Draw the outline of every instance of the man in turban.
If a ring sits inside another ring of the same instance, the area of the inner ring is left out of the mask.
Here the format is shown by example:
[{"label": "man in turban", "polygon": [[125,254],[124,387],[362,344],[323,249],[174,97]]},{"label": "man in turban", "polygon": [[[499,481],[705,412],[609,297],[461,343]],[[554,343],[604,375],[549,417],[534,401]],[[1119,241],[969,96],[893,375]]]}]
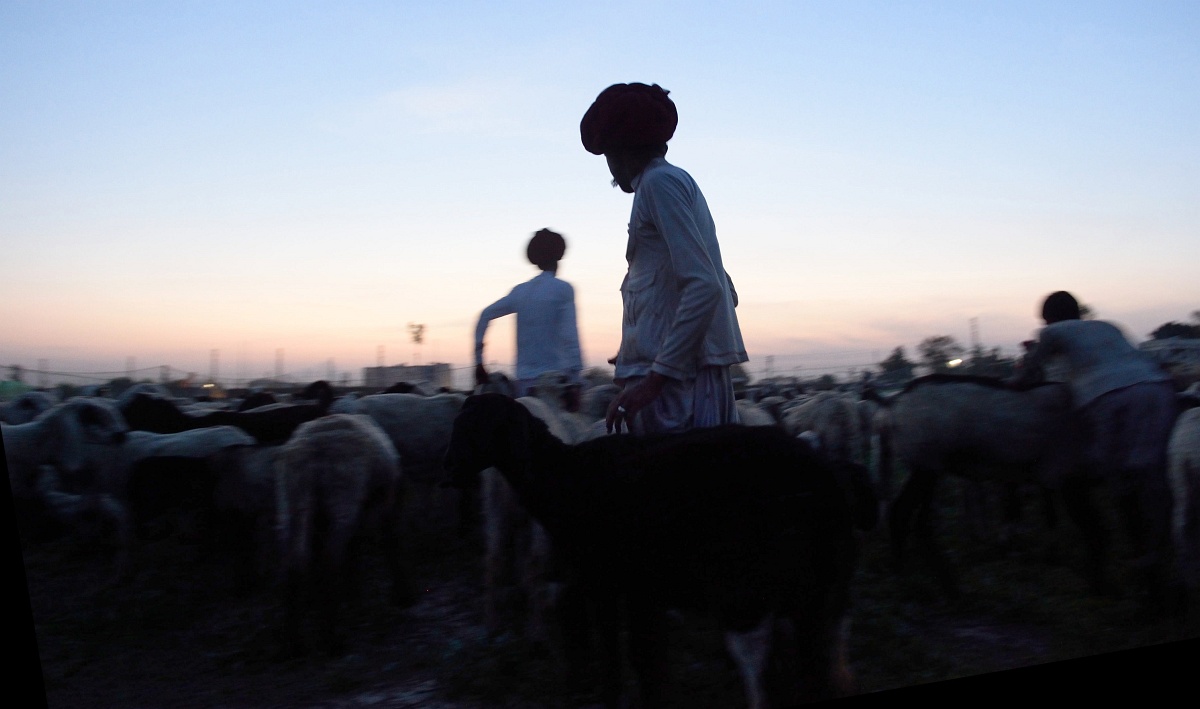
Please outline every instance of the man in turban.
[{"label": "man in turban", "polygon": [[527,258],[542,271],[532,279],[513,288],[509,294],[485,308],[479,318],[475,335],[476,380],[481,384],[487,383],[488,375],[483,366],[484,336],[491,320],[516,313],[517,358],[515,396],[525,396],[541,374],[560,371],[575,383],[579,383],[582,365],[573,288],[569,283],[556,277],[558,264],[565,252],[565,240],[561,235],[547,228],[535,233],[527,247]]},{"label": "man in turban", "polygon": [[621,347],[614,361],[616,382],[624,387],[609,407],[606,426],[620,430],[622,423],[635,433],[669,432],[738,422],[730,366],[748,360],[734,309],[738,298],[723,264],[712,216],[697,184],[687,172],[665,161],[667,142],[673,135],[679,118],[674,104],[659,85],[617,84],[602,91],[580,122],[581,138],[586,151],[606,157],[615,186],[634,195],[626,251],[628,270],[621,288],[624,310]]}]

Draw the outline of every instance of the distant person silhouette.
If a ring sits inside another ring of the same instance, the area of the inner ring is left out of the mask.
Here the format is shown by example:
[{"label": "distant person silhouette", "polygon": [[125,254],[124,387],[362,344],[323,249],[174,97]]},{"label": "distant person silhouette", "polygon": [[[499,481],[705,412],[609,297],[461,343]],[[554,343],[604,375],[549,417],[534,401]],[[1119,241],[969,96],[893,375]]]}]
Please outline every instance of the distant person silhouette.
[{"label": "distant person silhouette", "polygon": [[628,270],[621,287],[623,306],[622,342],[615,360],[615,381],[624,388],[609,407],[607,428],[619,430],[623,424],[635,433],[667,432],[738,422],[730,367],[748,360],[735,312],[737,294],[723,264],[712,215],[697,184],[687,172],[667,162],[664,158],[679,117],[667,91],[656,85],[632,83],[612,85],[599,94],[580,122],[581,141],[588,152],[605,156],[616,187],[634,195],[626,251]]},{"label": "distant person silhouette", "polygon": [[483,365],[484,338],[489,324],[494,319],[515,313],[517,317],[516,330],[517,358],[515,396],[526,396],[539,376],[548,372],[562,372],[573,384],[581,383],[582,363],[573,286],[556,276],[558,265],[565,252],[566,244],[562,235],[548,229],[542,229],[535,233],[527,247],[527,258],[542,271],[530,280],[514,287],[509,294],[486,307],[480,315],[475,334],[475,378],[477,384],[488,384],[489,376]]}]

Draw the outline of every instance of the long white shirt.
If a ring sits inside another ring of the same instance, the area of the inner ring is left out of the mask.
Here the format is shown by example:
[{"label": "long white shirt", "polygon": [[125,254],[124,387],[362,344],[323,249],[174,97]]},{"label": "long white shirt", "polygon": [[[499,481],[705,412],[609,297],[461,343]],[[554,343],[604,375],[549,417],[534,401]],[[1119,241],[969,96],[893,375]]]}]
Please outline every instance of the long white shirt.
[{"label": "long white shirt", "polygon": [[476,364],[482,364],[482,353],[485,333],[491,320],[516,313],[517,364],[516,373],[517,379],[534,379],[545,372],[558,371],[577,379],[582,369],[582,360],[577,325],[573,286],[548,271],[543,271],[532,279],[513,288],[509,294],[484,309],[480,316],[475,333]]},{"label": "long white shirt", "polygon": [[644,376],[653,371],[680,381],[694,378],[702,366],[727,366],[748,360],[735,312],[738,297],[722,261],[714,223],[703,195],[689,173],[657,157],[633,180],[634,193],[627,248],[628,271],[621,288],[624,306],[622,340],[615,373],[617,378]]},{"label": "long white shirt", "polygon": [[1029,363],[1032,368],[1048,361],[1065,369],[1065,377],[1072,389],[1075,407],[1082,408],[1103,394],[1139,383],[1171,380],[1170,376],[1149,357],[1132,345],[1118,327],[1105,321],[1072,319],[1049,324],[1039,332],[1038,345]]}]

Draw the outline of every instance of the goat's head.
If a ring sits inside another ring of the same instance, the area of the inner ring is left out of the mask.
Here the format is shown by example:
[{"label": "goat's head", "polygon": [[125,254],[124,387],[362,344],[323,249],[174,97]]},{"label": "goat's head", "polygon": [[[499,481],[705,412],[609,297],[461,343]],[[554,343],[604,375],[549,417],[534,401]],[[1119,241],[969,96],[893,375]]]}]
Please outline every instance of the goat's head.
[{"label": "goat's head", "polygon": [[489,467],[498,467],[508,474],[516,473],[528,468],[530,441],[529,434],[531,423],[537,421],[521,404],[503,394],[488,393],[474,395],[467,398],[454,422],[450,441],[443,467],[451,475],[450,484],[459,488],[469,486],[481,471]]}]

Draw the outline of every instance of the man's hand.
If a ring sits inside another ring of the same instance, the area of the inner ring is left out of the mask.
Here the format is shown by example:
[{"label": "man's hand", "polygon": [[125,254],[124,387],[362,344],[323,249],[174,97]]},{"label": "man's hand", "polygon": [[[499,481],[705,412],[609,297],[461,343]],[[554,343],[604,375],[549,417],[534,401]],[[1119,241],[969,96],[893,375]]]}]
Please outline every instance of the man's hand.
[{"label": "man's hand", "polygon": [[621,432],[622,423],[629,431],[629,422],[639,411],[647,406],[660,395],[669,378],[656,372],[652,372],[634,386],[624,389],[610,404],[606,418],[606,432]]}]

